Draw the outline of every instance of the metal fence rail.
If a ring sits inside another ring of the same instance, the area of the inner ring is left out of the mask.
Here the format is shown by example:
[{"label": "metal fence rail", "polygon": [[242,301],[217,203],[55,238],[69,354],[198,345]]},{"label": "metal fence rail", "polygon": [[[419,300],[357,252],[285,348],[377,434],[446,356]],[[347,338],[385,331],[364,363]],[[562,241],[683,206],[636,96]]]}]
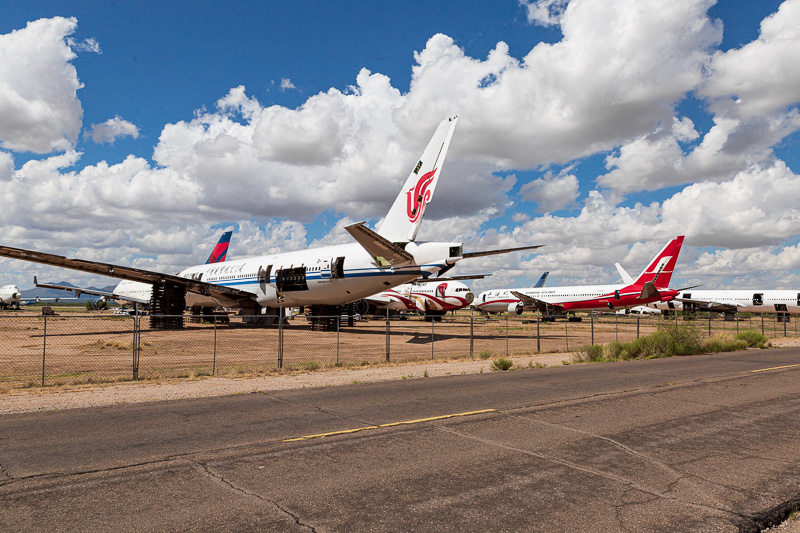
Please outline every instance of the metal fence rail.
[{"label": "metal fence rail", "polygon": [[[294,316],[282,326],[254,326],[233,320],[226,324],[214,317],[178,317],[184,327],[173,329],[151,329],[149,318],[123,315],[84,315],[68,316],[0,315],[0,389],[143,379],[176,378],[209,375],[248,375],[336,366],[458,358],[486,359],[504,356],[521,356],[547,352],[571,352],[585,345],[632,340],[650,333],[672,318],[607,315],[586,315],[581,322],[543,322],[535,315],[485,317],[463,312],[429,322],[418,316],[391,320],[380,316],[357,321],[351,327],[335,316],[331,322],[337,326],[325,331],[311,330],[304,315]],[[773,317],[754,316],[727,321],[709,313],[685,322],[707,335],[754,329],[771,337],[797,335],[797,321],[779,322]]]}]

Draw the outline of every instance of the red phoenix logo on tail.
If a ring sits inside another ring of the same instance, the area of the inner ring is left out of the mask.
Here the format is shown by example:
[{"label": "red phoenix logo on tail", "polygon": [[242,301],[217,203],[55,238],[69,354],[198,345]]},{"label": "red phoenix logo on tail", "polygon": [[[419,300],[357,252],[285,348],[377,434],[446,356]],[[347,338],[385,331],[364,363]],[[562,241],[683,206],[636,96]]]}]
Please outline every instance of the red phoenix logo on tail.
[{"label": "red phoenix logo on tail", "polygon": [[416,185],[407,191],[407,212],[409,220],[413,223],[418,221],[425,205],[430,200],[432,193],[427,189],[435,178],[436,168],[432,171],[421,176]]}]

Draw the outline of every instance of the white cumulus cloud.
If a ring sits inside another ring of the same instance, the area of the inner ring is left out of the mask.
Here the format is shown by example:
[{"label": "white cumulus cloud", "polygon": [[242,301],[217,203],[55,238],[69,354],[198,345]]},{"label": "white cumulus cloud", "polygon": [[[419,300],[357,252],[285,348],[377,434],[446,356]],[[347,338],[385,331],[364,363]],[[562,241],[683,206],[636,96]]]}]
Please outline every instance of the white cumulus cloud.
[{"label": "white cumulus cloud", "polygon": [[123,119],[118,115],[113,118],[99,124],[92,124],[91,129],[86,135],[94,142],[100,144],[106,143],[113,144],[118,138],[125,137],[133,137],[135,140],[139,135],[139,130],[137,126],[130,122]]}]

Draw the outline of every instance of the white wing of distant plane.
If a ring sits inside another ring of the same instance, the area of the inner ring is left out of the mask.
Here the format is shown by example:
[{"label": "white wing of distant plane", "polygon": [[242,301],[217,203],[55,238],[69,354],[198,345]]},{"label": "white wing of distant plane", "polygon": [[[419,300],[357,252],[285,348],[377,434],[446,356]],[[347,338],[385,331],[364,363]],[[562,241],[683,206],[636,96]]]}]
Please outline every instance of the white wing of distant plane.
[{"label": "white wing of distant plane", "polygon": [[[103,297],[109,299],[127,301],[132,303],[145,304],[145,305],[150,303],[150,301],[129,296],[117,294],[113,292],[88,289],[51,284],[38,283],[36,275],[34,278],[34,284],[36,287],[62,290],[75,293],[76,299],[84,294]],[[38,298],[38,300],[47,300],[43,298]]]},{"label": "white wing of distant plane", "polygon": [[564,309],[557,304],[549,303],[539,299],[534,298],[517,291],[511,291],[511,294],[520,300],[525,307],[532,308],[544,312],[551,312],[554,310],[559,310]]}]

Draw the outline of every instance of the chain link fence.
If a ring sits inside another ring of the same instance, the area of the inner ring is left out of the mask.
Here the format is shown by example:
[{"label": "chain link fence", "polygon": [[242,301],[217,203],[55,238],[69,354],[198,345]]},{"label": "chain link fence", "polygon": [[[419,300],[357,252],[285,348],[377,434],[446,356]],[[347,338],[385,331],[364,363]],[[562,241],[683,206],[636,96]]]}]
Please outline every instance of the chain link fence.
[{"label": "chain link fence", "polygon": [[[589,344],[602,344],[616,340],[629,341],[648,334],[667,321],[678,321],[680,316],[584,315],[581,321],[544,322],[537,315],[505,316],[483,316],[465,311],[428,321],[421,317],[371,317],[348,324],[346,317],[330,317],[327,330],[312,329],[306,315],[295,315],[279,325],[259,326],[213,317],[177,317],[182,327],[171,329],[151,329],[149,316],[107,315],[42,316],[0,314],[0,390],[24,387],[218,375],[257,375],[277,372],[412,361],[456,359],[487,359],[505,356],[516,357],[548,352],[570,352]],[[725,321],[716,313],[697,314],[686,322],[707,335],[754,329],[770,337],[797,336],[797,321],[778,320],[774,315],[738,317]]]}]

